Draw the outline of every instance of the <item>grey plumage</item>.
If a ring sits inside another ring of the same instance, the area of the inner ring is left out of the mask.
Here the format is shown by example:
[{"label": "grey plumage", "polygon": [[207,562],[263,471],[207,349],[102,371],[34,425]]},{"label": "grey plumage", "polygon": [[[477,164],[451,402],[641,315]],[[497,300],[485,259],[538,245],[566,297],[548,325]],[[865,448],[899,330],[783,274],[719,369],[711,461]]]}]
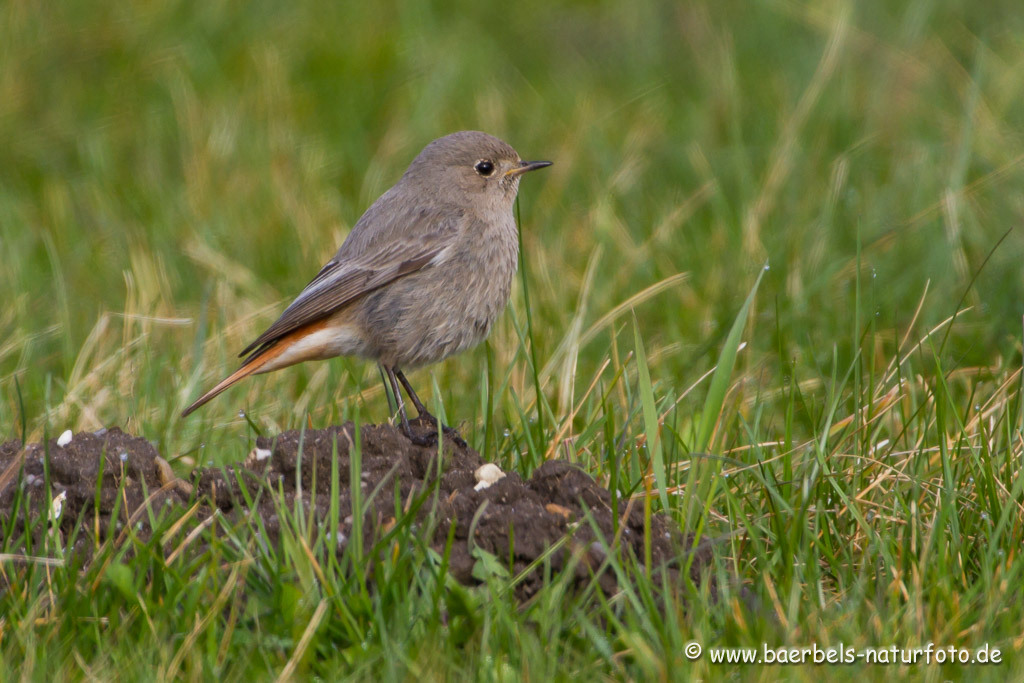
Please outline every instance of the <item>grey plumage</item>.
[{"label": "grey plumage", "polygon": [[[551,165],[547,162],[522,162],[513,147],[483,132],[465,131],[434,140],[414,159],[400,180],[365,212],[334,256],[283,313],[281,317],[240,354],[247,357],[239,370],[190,405],[184,416],[245,376],[269,371],[306,360],[353,354],[380,362],[395,389],[398,376],[421,414],[426,412],[399,370],[436,362],[481,342],[506,306],[517,265],[517,236],[512,209],[522,173]],[[403,422],[409,434],[407,419],[402,405]]]}]

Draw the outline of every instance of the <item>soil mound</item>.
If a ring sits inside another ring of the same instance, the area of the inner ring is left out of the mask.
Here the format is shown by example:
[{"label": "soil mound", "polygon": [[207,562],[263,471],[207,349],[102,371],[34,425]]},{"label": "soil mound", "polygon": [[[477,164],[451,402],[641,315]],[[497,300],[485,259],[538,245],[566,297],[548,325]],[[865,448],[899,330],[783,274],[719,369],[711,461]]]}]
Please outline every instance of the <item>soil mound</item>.
[{"label": "soil mound", "polygon": [[[289,431],[272,438],[261,436],[245,462],[223,468],[197,468],[189,481],[179,479],[149,441],[114,429],[75,434],[70,442],[59,446],[56,439],[23,448],[13,440],[0,446],[0,521],[0,535],[14,513],[16,535],[28,529],[33,547],[40,548],[53,498],[64,494],[60,528],[66,539],[81,519],[85,533],[79,533],[72,549],[88,555],[96,541],[89,533],[98,528],[101,541],[130,523],[144,537],[151,509],[170,504],[202,504],[194,523],[199,523],[216,509],[227,515],[249,513],[251,500],[272,543],[280,532],[279,503],[269,491],[281,491],[288,510],[299,502],[323,524],[329,518],[332,488],[337,496],[340,552],[353,534],[353,493],[363,503],[362,531],[365,549],[396,525],[396,510],[427,530],[431,547],[444,554],[451,527],[455,531],[449,559],[451,575],[466,584],[475,583],[474,568],[485,550],[516,576],[543,555],[555,571],[571,565],[577,582],[589,582],[595,576],[606,593],[617,589],[614,573],[606,568],[607,552],[644,557],[644,518],[642,506],[620,501],[614,517],[611,494],[575,465],[559,460],[545,462],[526,480],[511,471],[485,486],[498,473],[473,450],[445,435],[439,463],[438,448],[414,445],[393,425],[363,425],[358,432],[351,422],[319,430]],[[650,520],[652,566],[668,573],[669,585],[676,585],[690,545],[670,519],[657,513]],[[516,585],[517,596],[525,600],[537,591],[544,578],[536,569]],[[691,579],[696,583],[711,554],[702,546],[690,566]],[[427,434],[432,426],[413,422],[414,429]],[[337,487],[332,487],[332,471],[337,473]]]}]

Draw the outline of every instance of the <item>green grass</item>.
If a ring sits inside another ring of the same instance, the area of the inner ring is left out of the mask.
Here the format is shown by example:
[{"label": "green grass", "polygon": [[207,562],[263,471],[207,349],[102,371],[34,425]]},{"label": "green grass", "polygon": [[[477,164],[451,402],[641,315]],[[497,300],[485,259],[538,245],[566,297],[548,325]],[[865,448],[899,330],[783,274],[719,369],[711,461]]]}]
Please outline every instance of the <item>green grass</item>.
[{"label": "green grass", "polygon": [[[106,3],[0,4],[0,436],[14,438],[117,425],[153,441],[175,467],[243,459],[256,426],[263,431],[389,417],[376,368],[354,359],[310,365],[250,380],[182,423],[176,417],[191,397],[235,366],[235,357],[331,255],[356,219],[428,140],[461,128],[485,129],[510,141],[525,158],[551,158],[556,165],[523,181],[520,209],[527,280],[485,345],[410,378],[490,461],[527,475],[547,457],[569,457],[613,489],[717,540],[714,567],[723,591],[716,602],[698,587],[683,588],[686,603],[656,607],[658,587],[648,580],[612,601],[569,592],[558,574],[533,602],[519,607],[498,570],[474,590],[457,586],[415,533],[401,525],[370,586],[362,578],[368,550],[334,559],[325,531],[284,509],[294,533],[280,548],[260,548],[255,522],[216,520],[171,560],[165,546],[131,536],[105,547],[89,567],[0,560],[0,678],[270,678],[281,674],[386,678],[529,678],[890,677],[894,666],[760,667],[688,662],[683,646],[945,646],[1002,648],[1003,665],[911,668],[919,677],[1011,680],[1024,674],[1024,494],[1021,354],[1024,152],[1024,17],[1018,2],[616,2],[422,3]],[[184,544],[179,511],[155,522],[173,548]],[[0,555],[25,550],[4,532]],[[754,595],[755,610],[741,608],[740,585]],[[760,276],[747,316],[738,315]]]}]

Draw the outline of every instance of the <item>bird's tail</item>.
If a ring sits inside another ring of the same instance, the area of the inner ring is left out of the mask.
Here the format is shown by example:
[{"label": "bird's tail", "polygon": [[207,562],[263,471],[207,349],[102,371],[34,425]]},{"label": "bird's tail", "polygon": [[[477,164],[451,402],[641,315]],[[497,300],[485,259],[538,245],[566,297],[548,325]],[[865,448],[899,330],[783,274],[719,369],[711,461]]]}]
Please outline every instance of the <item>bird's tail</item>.
[{"label": "bird's tail", "polygon": [[262,357],[254,359],[252,363],[246,362],[240,368],[220,382],[214,387],[201,396],[185,409],[181,414],[181,418],[184,418],[209,401],[236,383],[252,374],[256,373],[271,359]]},{"label": "bird's tail", "polygon": [[268,372],[307,360],[327,358],[338,354],[332,343],[338,334],[344,334],[344,326],[328,317],[294,330],[258,349],[244,361],[241,367],[200,397],[183,411],[181,418],[185,417],[239,381],[253,374]]}]

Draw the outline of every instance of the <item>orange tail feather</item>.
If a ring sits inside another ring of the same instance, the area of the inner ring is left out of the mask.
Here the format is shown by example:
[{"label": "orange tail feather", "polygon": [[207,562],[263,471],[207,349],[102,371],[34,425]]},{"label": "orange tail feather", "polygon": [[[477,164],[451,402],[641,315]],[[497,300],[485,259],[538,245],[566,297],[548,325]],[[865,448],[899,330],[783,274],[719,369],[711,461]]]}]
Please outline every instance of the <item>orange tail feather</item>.
[{"label": "orange tail feather", "polygon": [[[302,357],[291,359],[284,359],[282,364],[275,366],[270,364],[309,334],[318,331],[328,326],[330,320],[323,320],[296,330],[280,339],[272,346],[254,356],[250,356],[241,367],[195,401],[182,412],[181,418],[187,417],[191,413],[241,380],[251,375],[274,370],[307,359]],[[314,349],[309,349],[308,358],[316,357]]]},{"label": "orange tail feather", "polygon": [[251,364],[244,365],[197,399],[182,412],[180,417],[184,418],[209,401],[239,381],[256,372],[264,363],[260,363],[258,359]]}]

